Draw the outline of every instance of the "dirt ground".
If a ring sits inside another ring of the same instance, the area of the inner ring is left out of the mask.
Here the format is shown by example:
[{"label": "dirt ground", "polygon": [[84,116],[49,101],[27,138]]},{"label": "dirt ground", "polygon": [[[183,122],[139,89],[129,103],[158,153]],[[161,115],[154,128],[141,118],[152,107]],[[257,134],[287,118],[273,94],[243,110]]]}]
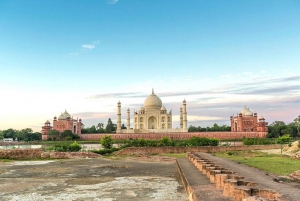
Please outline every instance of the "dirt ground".
[{"label": "dirt ground", "polygon": [[154,159],[158,162],[147,162],[147,157],[139,160],[133,158],[118,160],[104,159],[106,158],[86,159],[52,160],[30,161],[0,162],[0,200],[25,201],[63,200],[86,201],[100,201],[129,200],[133,201],[164,200],[164,201],[171,200],[186,201],[187,197],[181,182],[179,174],[173,159]]}]

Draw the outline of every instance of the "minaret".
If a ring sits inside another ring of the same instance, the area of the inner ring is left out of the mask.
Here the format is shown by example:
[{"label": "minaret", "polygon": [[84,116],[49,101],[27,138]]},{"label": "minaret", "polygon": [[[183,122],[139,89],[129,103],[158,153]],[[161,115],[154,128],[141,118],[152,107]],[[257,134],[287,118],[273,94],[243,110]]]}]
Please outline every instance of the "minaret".
[{"label": "minaret", "polygon": [[117,108],[118,106],[117,117],[117,128],[116,133],[121,133],[121,104],[119,100],[118,104]]},{"label": "minaret", "polygon": [[128,107],[127,112],[127,131],[131,130],[130,129],[130,110]]},{"label": "minaret", "polygon": [[184,98],[183,103],[183,114],[182,112],[183,116],[183,129],[187,130],[187,118],[186,105],[186,101]]},{"label": "minaret", "polygon": [[180,128],[183,128],[183,120],[182,107],[180,109]]}]

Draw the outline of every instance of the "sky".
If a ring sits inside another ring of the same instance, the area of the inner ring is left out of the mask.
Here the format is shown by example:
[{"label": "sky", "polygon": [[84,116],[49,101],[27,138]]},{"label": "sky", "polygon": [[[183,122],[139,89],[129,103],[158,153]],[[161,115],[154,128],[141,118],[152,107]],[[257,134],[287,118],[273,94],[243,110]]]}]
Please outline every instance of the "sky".
[{"label": "sky", "polygon": [[81,118],[86,128],[101,122],[106,124],[109,117],[116,123],[117,101],[122,102],[122,123],[126,124],[126,111],[128,107],[131,111],[131,119],[134,110],[138,110],[152,90],[159,96],[167,110],[173,112],[173,128],[179,127],[179,110],[184,98],[187,102],[188,125],[207,127],[216,123],[220,125],[230,125],[230,115],[236,115],[246,105],[251,111],[263,116],[270,123],[279,120],[290,124],[300,113],[300,1],[296,0],[250,0],[226,0],[89,0],[85,1],[77,0],[1,0],[0,8],[0,130],[31,128],[35,131],[40,131],[46,120],[52,121],[54,116],[58,116],[66,110],[75,118]]}]

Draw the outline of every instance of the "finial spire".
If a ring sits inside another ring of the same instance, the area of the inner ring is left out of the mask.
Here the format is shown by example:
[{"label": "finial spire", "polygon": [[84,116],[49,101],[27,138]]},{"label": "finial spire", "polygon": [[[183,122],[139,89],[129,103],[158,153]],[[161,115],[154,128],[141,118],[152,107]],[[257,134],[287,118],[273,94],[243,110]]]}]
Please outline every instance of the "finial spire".
[{"label": "finial spire", "polygon": [[154,94],[154,89],[152,87],[152,94]]}]

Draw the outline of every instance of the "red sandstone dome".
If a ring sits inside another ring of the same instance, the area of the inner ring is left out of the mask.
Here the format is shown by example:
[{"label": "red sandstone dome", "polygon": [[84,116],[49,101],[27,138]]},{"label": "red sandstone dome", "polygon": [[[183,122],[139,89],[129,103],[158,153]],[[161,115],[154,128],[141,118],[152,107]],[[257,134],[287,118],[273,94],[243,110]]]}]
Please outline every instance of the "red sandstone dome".
[{"label": "red sandstone dome", "polygon": [[153,90],[152,93],[152,94],[147,97],[144,103],[144,107],[146,110],[149,109],[155,109],[160,110],[162,107],[162,102],[160,98],[154,94]]}]

